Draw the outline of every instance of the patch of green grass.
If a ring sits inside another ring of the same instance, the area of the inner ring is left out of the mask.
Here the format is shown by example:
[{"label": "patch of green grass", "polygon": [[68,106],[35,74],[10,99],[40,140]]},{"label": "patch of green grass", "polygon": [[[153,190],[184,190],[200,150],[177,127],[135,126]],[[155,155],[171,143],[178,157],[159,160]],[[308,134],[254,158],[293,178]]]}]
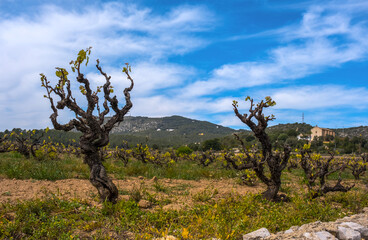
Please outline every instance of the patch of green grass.
[{"label": "patch of green grass", "polygon": [[159,178],[179,179],[190,180],[198,180],[202,178],[216,179],[225,178],[231,178],[236,176],[236,170],[228,170],[223,168],[218,164],[213,164],[207,167],[200,167],[197,163],[189,161],[180,161],[170,165],[161,167],[150,163],[145,164],[139,161],[132,160],[125,168],[122,163],[114,163],[108,162],[106,165],[107,171],[114,174],[118,178],[123,178],[127,176],[135,177],[142,176],[147,178],[151,178],[155,176]]},{"label": "patch of green grass", "polygon": [[327,177],[329,178],[327,179],[334,180],[338,180],[341,175],[342,180],[343,179],[350,179],[350,180],[354,179],[354,177],[351,172],[352,171],[344,171],[342,172],[337,172],[333,173]]},{"label": "patch of green grass", "polygon": [[0,208],[1,215],[0,222],[0,239],[20,238],[23,239],[73,239],[72,233],[73,229],[77,228],[82,225],[82,219],[89,219],[94,217],[87,208],[89,206],[84,203],[76,201],[65,201],[60,199],[55,196],[49,195],[46,199],[42,200],[37,199],[37,200],[22,202],[15,205],[5,204]]},{"label": "patch of green grass", "polygon": [[132,189],[129,192],[128,190],[128,194],[130,198],[130,199],[138,203],[143,198],[147,191],[146,192],[146,188],[143,182],[140,182],[142,183],[138,186],[134,185]]},{"label": "patch of green grass", "polygon": [[78,158],[72,155],[64,155],[62,159],[58,160],[61,161],[63,171],[69,172],[72,176],[70,177],[84,179],[89,179],[90,171],[88,165],[83,163],[83,159],[82,158]]},{"label": "patch of green grass", "polygon": [[0,155],[0,174],[5,176],[9,178],[24,179],[51,180],[57,180],[71,178],[76,176],[80,176],[82,178],[88,178],[89,174],[88,167],[83,164],[81,159],[68,157],[67,155],[64,155],[62,159],[43,161],[39,161],[35,159],[31,158],[27,159],[15,152],[5,153]]}]

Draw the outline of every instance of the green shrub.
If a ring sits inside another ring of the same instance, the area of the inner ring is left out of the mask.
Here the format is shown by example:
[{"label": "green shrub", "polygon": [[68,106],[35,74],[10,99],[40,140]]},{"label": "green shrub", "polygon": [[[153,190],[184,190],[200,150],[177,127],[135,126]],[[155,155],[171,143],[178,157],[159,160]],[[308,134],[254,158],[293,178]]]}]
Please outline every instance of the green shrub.
[{"label": "green shrub", "polygon": [[176,154],[179,156],[184,155],[188,155],[192,153],[193,151],[192,149],[187,146],[182,146],[178,148],[177,147]]}]

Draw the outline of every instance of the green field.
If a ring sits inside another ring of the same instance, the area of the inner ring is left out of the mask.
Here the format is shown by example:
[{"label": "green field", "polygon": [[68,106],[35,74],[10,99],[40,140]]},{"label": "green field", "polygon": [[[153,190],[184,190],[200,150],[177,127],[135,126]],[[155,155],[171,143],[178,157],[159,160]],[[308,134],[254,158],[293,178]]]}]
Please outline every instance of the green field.
[{"label": "green field", "polygon": [[[120,194],[128,197],[115,204],[107,203],[98,204],[97,192],[88,199],[64,198],[63,192],[46,192],[40,199],[24,200],[20,199],[11,202],[3,201],[0,208],[0,239],[9,239],[150,239],[168,235],[172,235],[180,239],[241,239],[242,234],[264,227],[273,232],[285,230],[292,226],[317,221],[329,221],[359,212],[368,205],[368,198],[365,185],[367,179],[365,175],[357,182],[348,170],[341,176],[350,184],[355,182],[356,186],[347,193],[330,193],[320,198],[310,199],[303,181],[303,173],[300,168],[284,172],[281,192],[289,196],[290,201],[277,203],[263,200],[259,194],[264,188],[263,184],[257,180],[254,186],[241,185],[239,173],[232,169],[225,169],[218,161],[206,167],[188,160],[181,160],[162,167],[149,163],[144,164],[132,158],[126,167],[117,159],[108,159],[104,164],[115,181],[136,181],[136,188],[131,189],[119,188]],[[88,179],[89,173],[87,167],[80,158],[65,154],[54,160],[39,161],[32,158],[26,159],[17,153],[12,152],[0,154],[0,174],[3,179],[26,179],[55,181],[62,179]],[[178,198],[186,200],[191,203],[177,210],[164,207],[175,202]],[[191,192],[192,185],[184,181],[199,182],[203,184],[211,184],[196,192]],[[150,208],[141,208],[138,202],[143,199],[150,203]],[[230,181],[229,188],[236,189],[231,192],[223,192],[219,185],[223,188]],[[4,198],[17,193],[7,191],[0,193]],[[335,181],[337,174],[330,176],[329,181]],[[175,180],[183,182],[175,185],[168,183]],[[156,177],[158,181],[150,184],[152,177]],[[243,190],[255,190],[245,194]]]}]

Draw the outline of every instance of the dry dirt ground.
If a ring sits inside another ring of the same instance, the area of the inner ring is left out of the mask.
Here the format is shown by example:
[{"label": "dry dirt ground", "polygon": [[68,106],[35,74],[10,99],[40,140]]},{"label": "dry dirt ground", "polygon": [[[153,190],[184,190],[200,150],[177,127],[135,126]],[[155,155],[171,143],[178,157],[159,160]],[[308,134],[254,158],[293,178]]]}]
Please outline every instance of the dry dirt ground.
[{"label": "dry dirt ground", "polygon": [[[261,183],[255,186],[248,186],[240,185],[232,179],[218,180],[198,180],[200,181],[188,180],[160,179],[144,179],[142,176],[137,178],[128,178],[124,180],[113,180],[119,190],[119,199],[128,199],[133,197],[134,193],[138,191],[142,194],[143,198],[148,201],[146,192],[159,201],[164,203],[164,208],[177,210],[191,206],[197,202],[226,197],[230,194],[244,195],[247,193],[258,193],[265,189]],[[74,179],[70,179],[54,181],[38,180],[26,180],[6,179],[0,179],[0,203],[9,202],[15,203],[19,200],[28,200],[36,198],[42,198],[47,194],[52,193],[62,198],[69,199],[75,198],[85,200],[97,204],[99,201],[97,191],[88,180]]]}]

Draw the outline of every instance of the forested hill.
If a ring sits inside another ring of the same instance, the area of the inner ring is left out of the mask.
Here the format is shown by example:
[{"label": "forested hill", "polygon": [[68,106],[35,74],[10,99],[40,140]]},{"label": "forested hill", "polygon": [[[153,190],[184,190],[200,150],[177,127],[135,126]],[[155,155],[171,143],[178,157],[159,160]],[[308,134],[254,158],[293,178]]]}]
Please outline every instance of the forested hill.
[{"label": "forested hill", "polygon": [[290,123],[286,124],[280,124],[273,126],[268,127],[268,129],[266,130],[268,133],[281,132],[286,132],[290,130],[294,130],[299,133],[308,134],[310,134],[311,129],[313,128],[310,124],[302,123]]},{"label": "forested hill", "polygon": [[114,128],[111,133],[116,134],[124,133],[147,134],[152,134],[155,132],[173,132],[179,134],[187,134],[191,135],[195,134],[197,135],[201,133],[225,135],[234,132],[235,130],[230,128],[219,125],[214,124],[207,121],[201,121],[193,119],[186,118],[181,116],[174,116],[158,118],[140,117],[134,117],[128,116],[124,118],[124,121]]},{"label": "forested hill", "polygon": [[[165,117],[161,118],[135,117],[126,116],[123,122],[113,128],[110,134],[110,147],[123,146],[123,141],[127,141],[131,147],[139,143],[148,144],[151,148],[155,145],[159,147],[176,147],[192,143],[200,143],[206,140],[228,136],[237,131],[233,129],[205,121],[201,121],[178,116]],[[77,143],[81,134],[75,130],[75,131],[66,132],[54,130],[51,130],[46,133],[42,130],[37,130],[37,135],[43,134],[42,138],[47,140],[49,136],[54,142],[66,144]],[[21,129],[13,129],[17,132],[25,132]],[[4,132],[10,134],[8,130]]]},{"label": "forested hill", "polygon": [[367,139],[368,139],[368,126],[358,126],[360,127],[342,128],[338,129],[334,129],[337,135],[341,137],[350,137],[348,138],[357,137],[361,137]]},{"label": "forested hill", "polygon": [[236,130],[218,125],[205,121],[201,121],[178,116],[173,116],[169,117],[158,118],[138,117],[125,117],[124,122],[121,123],[112,130],[111,140],[113,144],[120,139],[124,139],[133,144],[146,142],[150,145],[155,144],[159,146],[179,146],[185,144],[202,142],[209,139],[220,138],[231,134],[236,131]]}]

